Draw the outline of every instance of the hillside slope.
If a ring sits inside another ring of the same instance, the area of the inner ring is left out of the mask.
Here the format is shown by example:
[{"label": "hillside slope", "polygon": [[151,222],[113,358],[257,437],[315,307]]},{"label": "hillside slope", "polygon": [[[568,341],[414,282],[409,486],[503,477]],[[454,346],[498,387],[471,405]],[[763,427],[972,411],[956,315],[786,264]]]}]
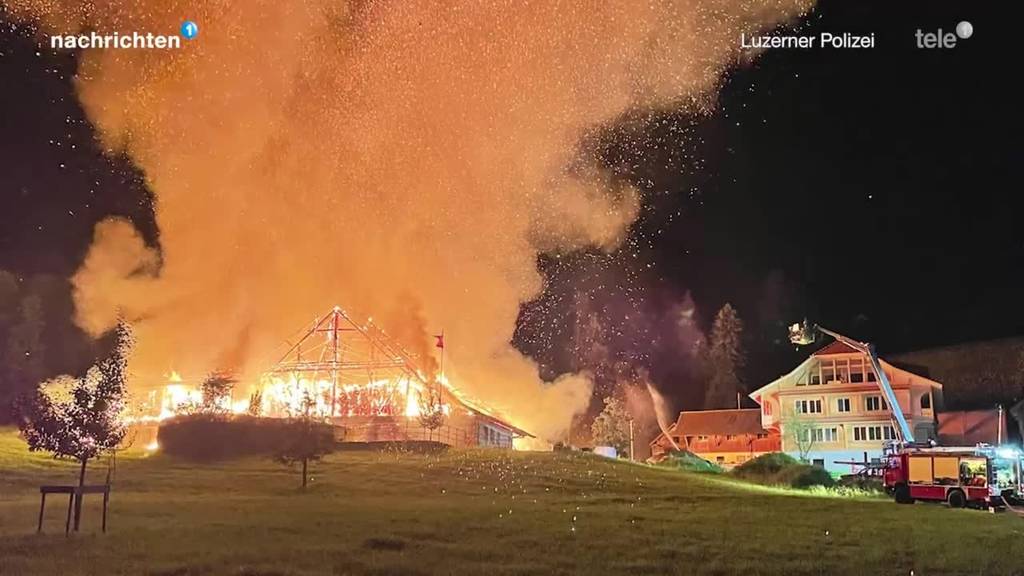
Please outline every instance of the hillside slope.
[{"label": "hillside slope", "polygon": [[[315,467],[315,481],[307,494],[296,490],[299,481],[294,471],[260,459],[201,466],[160,456],[123,456],[117,466],[108,535],[99,535],[97,504],[87,505],[83,533],[67,539],[62,535],[64,509],[58,499],[48,506],[46,535],[34,535],[39,484],[70,481],[74,476],[71,465],[28,454],[10,429],[0,431],[0,574],[578,574],[910,574],[1022,574],[1024,567],[1015,553],[1024,537],[1024,521],[1016,517],[926,505],[898,506],[886,500],[826,497],[746,485],[719,478],[606,460],[591,456],[544,453],[454,452],[438,456],[361,453],[337,453]],[[97,465],[92,478],[100,482],[106,469]]]}]

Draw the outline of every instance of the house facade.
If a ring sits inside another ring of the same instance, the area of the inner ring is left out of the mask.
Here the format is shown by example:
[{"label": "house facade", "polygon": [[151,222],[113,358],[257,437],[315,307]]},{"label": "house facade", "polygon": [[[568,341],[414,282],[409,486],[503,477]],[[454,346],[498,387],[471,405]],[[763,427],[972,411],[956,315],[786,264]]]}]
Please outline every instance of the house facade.
[{"label": "house facade", "polygon": [[[731,468],[764,453],[780,451],[781,447],[779,435],[763,428],[760,409],[737,409],[727,410],[685,411],[680,413],[676,422],[669,426],[668,433],[679,448],[693,453],[724,468]],[[659,458],[674,449],[668,437],[663,433],[650,442],[652,458]]]},{"label": "house facade", "polygon": [[[781,450],[795,457],[800,457],[804,451],[808,460],[834,472],[851,472],[854,466],[845,462],[881,459],[884,442],[897,438],[889,406],[878,386],[877,377],[867,356],[840,342],[833,342],[813,354],[791,372],[760,388],[749,395],[760,407],[761,424],[765,430],[777,433],[781,439]],[[918,441],[936,437],[935,406],[943,386],[939,383],[880,361],[905,417]]]}]

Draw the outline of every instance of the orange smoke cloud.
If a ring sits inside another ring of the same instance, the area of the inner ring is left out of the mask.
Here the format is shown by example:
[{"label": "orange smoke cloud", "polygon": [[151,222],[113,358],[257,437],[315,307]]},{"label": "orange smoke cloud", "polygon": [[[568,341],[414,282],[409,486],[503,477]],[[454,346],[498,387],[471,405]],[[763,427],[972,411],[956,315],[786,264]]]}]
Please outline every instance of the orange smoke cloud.
[{"label": "orange smoke cloud", "polygon": [[171,368],[195,374],[230,366],[258,372],[286,337],[334,304],[365,313],[423,355],[433,353],[428,333],[444,327],[447,344],[446,371],[455,383],[541,436],[554,437],[589,400],[589,383],[582,375],[542,384],[535,365],[509,345],[519,306],[543,289],[535,260],[540,251],[616,246],[639,211],[636,191],[612,181],[579,145],[588,132],[641,108],[708,105],[723,69],[735,61],[739,35],[771,27],[809,8],[807,0],[558,2],[383,0],[286,2],[254,0],[241,7],[229,1],[10,1],[6,3],[17,16],[38,19],[51,34],[77,31],[174,33],[186,17],[199,23],[199,35],[176,50],[87,50],[81,54],[77,91],[106,148],[130,154],[156,195],[161,254],[149,250],[128,223],[112,219],[98,224],[94,243],[74,281],[79,324],[96,335],[111,326],[119,311],[137,320],[138,348],[133,368],[143,386]]}]

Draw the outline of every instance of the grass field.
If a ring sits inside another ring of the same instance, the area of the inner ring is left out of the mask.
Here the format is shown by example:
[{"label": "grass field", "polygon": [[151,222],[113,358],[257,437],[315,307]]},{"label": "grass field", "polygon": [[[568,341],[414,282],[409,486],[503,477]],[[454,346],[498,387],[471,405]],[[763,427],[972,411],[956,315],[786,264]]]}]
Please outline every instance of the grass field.
[{"label": "grass field", "polygon": [[[74,481],[74,466],[27,453],[11,429],[0,429],[0,574],[181,575],[206,574],[888,574],[1024,574],[1024,519],[1012,515],[950,509],[935,505],[899,506],[879,498],[838,498],[749,485],[710,475],[699,475],[570,454],[463,451],[431,456],[372,453],[337,453],[315,467],[315,481],[306,493],[299,492],[297,473],[264,459],[201,466],[163,456],[121,456],[116,473],[108,534],[99,534],[99,506],[87,503],[82,533],[64,538],[61,499],[48,506],[46,534],[35,534],[39,484]],[[102,481],[106,466],[93,466],[92,480]]]}]

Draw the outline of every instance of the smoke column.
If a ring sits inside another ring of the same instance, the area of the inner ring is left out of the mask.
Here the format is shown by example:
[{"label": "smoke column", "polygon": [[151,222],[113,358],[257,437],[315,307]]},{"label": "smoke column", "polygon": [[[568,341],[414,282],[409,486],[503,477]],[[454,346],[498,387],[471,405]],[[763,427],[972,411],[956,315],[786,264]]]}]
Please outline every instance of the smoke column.
[{"label": "smoke column", "polygon": [[577,375],[544,385],[533,363],[509,345],[519,306],[543,289],[535,259],[540,252],[616,246],[637,214],[637,192],[612,180],[578,144],[592,130],[640,109],[711,105],[719,76],[737,57],[738,38],[792,19],[809,8],[808,0],[595,2],[373,0],[284,2],[265,0],[238,2],[6,0],[15,17],[39,21],[43,33],[174,33],[186,18],[199,24],[199,35],[176,50],[89,50],[82,52],[75,87],[106,149],[130,154],[155,194],[161,250],[148,249],[129,223],[113,219],[97,225],[94,244],[74,279],[78,323],[94,335],[110,328],[119,310],[137,323],[138,348],[132,366],[139,387],[156,384],[172,368],[191,375],[226,366],[257,373],[287,337],[335,304],[369,316],[423,356],[433,354],[428,333],[444,328],[448,345],[445,370],[458,386],[507,413],[514,421],[538,435],[553,438],[588,401],[589,382]]}]

